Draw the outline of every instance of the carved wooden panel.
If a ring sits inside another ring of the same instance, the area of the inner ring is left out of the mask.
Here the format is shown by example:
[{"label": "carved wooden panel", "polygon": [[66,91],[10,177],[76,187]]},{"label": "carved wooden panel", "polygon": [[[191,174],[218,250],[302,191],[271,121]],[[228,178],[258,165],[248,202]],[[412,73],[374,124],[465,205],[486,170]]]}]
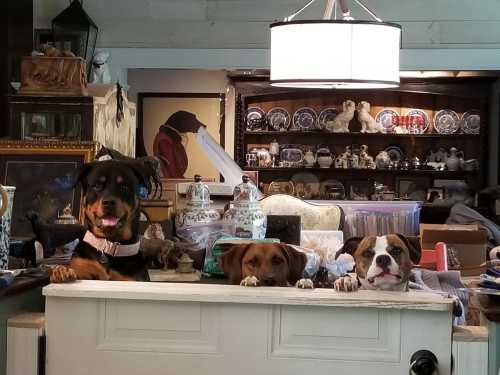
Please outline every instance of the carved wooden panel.
[{"label": "carved wooden panel", "polygon": [[308,359],[341,360],[348,360],[382,362],[398,363],[400,359],[401,331],[401,320],[399,311],[352,308],[348,310],[343,308],[316,308],[312,310],[308,307],[290,306],[278,306],[273,309],[272,318],[271,342],[269,355],[271,359],[282,357]]},{"label": "carved wooden panel", "polygon": [[99,329],[97,350],[108,350],[197,354],[213,354],[219,352],[219,332],[218,307],[210,304],[151,301],[128,301],[108,300],[100,303],[98,325]]}]

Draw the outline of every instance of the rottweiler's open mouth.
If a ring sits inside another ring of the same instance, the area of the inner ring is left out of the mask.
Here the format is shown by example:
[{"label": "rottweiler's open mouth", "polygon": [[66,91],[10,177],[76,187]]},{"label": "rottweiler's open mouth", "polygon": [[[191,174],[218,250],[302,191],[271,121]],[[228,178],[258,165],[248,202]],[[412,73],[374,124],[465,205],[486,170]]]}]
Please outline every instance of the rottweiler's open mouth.
[{"label": "rottweiler's open mouth", "polygon": [[99,228],[106,229],[117,229],[121,227],[124,223],[125,221],[125,217],[119,218],[115,216],[113,216],[107,215],[109,216],[104,216],[100,218],[97,218],[96,223]]}]

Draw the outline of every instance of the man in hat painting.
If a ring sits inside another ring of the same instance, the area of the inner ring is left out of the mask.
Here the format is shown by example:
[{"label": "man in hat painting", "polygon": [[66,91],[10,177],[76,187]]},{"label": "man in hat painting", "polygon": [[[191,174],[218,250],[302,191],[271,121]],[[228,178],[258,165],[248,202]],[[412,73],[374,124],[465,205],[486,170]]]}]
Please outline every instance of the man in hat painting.
[{"label": "man in hat painting", "polygon": [[199,121],[194,114],[186,111],[177,111],[169,117],[165,123],[161,125],[155,138],[153,145],[154,155],[159,158],[162,162],[161,170],[164,178],[183,178],[188,166],[188,159],[184,143],[187,143],[187,133],[197,133],[199,128],[206,126]]}]

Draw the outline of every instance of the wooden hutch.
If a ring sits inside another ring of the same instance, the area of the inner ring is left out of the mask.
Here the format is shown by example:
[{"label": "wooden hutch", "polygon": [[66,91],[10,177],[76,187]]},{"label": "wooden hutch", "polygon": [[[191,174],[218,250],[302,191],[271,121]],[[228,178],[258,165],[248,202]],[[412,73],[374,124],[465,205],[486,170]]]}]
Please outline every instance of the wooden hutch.
[{"label": "wooden hutch", "polygon": [[[245,72],[233,72],[230,76],[236,90],[235,133],[235,160],[244,170],[258,170],[260,182],[267,186],[271,181],[292,179],[297,173],[308,172],[315,175],[320,182],[329,179],[336,179],[344,184],[347,196],[350,183],[363,183],[373,186],[375,182],[391,187],[398,194],[398,182],[402,179],[423,181],[426,186],[432,187],[435,180],[455,180],[466,181],[471,188],[476,190],[486,186],[488,166],[488,138],[489,102],[492,84],[498,78],[492,74],[476,72],[448,72],[448,77],[402,79],[400,88],[379,90],[318,90],[284,89],[270,86],[268,73],[252,74]],[[406,158],[418,157],[424,162],[430,150],[454,147],[463,151],[465,159],[478,159],[480,168],[470,171],[460,170],[456,171],[424,169],[343,169],[336,168],[274,167],[250,167],[246,165],[245,155],[253,145],[269,144],[274,141],[281,145],[288,144],[310,147],[326,146],[336,155],[343,153],[347,144],[367,145],[369,154],[375,158],[378,152],[394,145],[402,149]],[[374,118],[381,109],[390,108],[403,116],[410,109],[423,109],[430,120],[430,126],[424,134],[368,134],[359,132],[360,126],[356,114],[350,125],[350,133],[332,133],[325,131],[246,131],[246,112],[248,107],[259,107],[266,113],[277,106],[286,109],[292,118],[295,111],[303,107],[311,107],[318,115],[324,108],[333,107],[341,112],[342,102],[348,99],[358,102],[367,100],[371,105],[371,114]],[[440,134],[434,129],[433,120],[436,112],[443,109],[451,109],[461,116],[465,111],[479,110],[481,118],[480,134],[465,134],[459,130],[453,134]]]}]

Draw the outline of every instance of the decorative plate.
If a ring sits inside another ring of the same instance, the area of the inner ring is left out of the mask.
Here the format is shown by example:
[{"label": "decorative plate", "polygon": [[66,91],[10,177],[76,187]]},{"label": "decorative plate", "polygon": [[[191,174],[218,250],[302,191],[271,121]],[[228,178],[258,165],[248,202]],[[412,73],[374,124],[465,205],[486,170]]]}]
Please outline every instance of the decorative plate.
[{"label": "decorative plate", "polygon": [[429,126],[430,122],[429,117],[425,111],[420,109],[411,109],[404,115],[409,118],[408,120],[407,127],[410,134],[422,134],[426,132]]},{"label": "decorative plate", "polygon": [[267,193],[268,195],[279,194],[294,195],[295,191],[295,188],[293,182],[284,180],[273,180],[269,185]]},{"label": "decorative plate", "polygon": [[279,131],[285,131],[289,128],[290,124],[290,114],[283,108],[277,107],[272,109],[267,113],[266,118],[267,122],[269,126],[270,130]]},{"label": "decorative plate", "polygon": [[330,121],[333,121],[338,114],[339,113],[337,109],[335,108],[324,108],[320,113],[318,117],[317,124],[317,128],[323,130],[327,129],[326,128],[326,123]]},{"label": "decorative plate", "polygon": [[394,121],[399,115],[397,112],[391,109],[384,109],[377,113],[375,120],[376,122],[382,124],[382,125],[384,129],[384,133],[394,133],[394,129],[396,125]]},{"label": "decorative plate", "polygon": [[437,112],[434,117],[434,127],[438,133],[443,134],[454,134],[460,128],[460,124],[459,117],[457,113],[448,109],[444,109]]},{"label": "decorative plate", "polygon": [[339,181],[334,179],[328,179],[320,183],[320,192],[323,197],[327,199],[336,200],[341,200],[345,199],[345,188],[343,184]]},{"label": "decorative plate", "polygon": [[247,109],[246,120],[246,127],[247,131],[259,131],[264,130],[265,126],[265,118],[266,114],[261,108],[257,107],[250,107]]},{"label": "decorative plate", "polygon": [[292,124],[293,122],[292,130],[313,131],[316,127],[317,119],[317,115],[315,111],[311,108],[307,107],[299,108],[294,114]]},{"label": "decorative plate", "polygon": [[480,132],[481,119],[480,118],[480,111],[476,110],[469,110],[462,115],[461,124],[461,128],[464,134],[479,134]]},{"label": "decorative plate", "polygon": [[403,151],[399,146],[393,145],[385,148],[385,150],[388,154],[392,162],[393,161],[401,161],[403,160],[405,155]]}]

